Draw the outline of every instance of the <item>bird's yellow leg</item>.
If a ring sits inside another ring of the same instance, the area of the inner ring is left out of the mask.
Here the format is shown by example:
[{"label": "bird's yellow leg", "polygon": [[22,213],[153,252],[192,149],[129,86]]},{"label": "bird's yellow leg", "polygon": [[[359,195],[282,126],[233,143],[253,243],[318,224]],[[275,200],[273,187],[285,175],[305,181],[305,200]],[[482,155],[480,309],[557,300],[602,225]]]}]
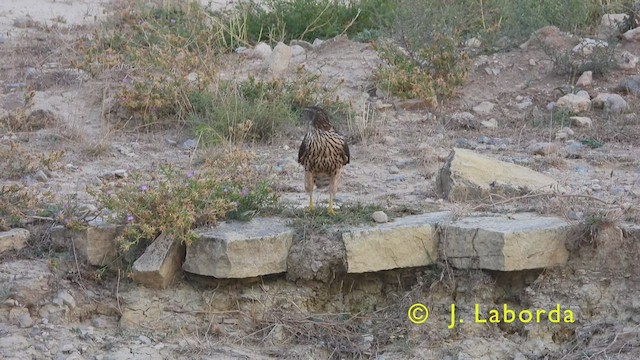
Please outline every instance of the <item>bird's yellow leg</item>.
[{"label": "bird's yellow leg", "polygon": [[309,206],[308,208],[311,212],[314,208],[313,203],[313,194],[311,191],[309,194]]},{"label": "bird's yellow leg", "polygon": [[333,196],[330,196],[327,212],[330,215],[335,215],[335,212],[333,208]]}]

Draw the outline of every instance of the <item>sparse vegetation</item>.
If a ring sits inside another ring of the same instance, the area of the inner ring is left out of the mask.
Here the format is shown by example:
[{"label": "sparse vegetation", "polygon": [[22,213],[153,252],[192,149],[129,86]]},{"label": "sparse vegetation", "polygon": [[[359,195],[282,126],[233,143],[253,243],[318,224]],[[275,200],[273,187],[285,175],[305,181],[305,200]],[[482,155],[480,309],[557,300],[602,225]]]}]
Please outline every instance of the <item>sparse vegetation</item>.
[{"label": "sparse vegetation", "polygon": [[86,55],[84,63],[78,65],[97,75],[105,72],[116,81],[114,97],[127,114],[139,122],[143,127],[158,126],[172,126],[184,124],[191,106],[188,101],[190,93],[206,91],[212,83],[216,71],[215,66],[217,57],[223,52],[216,43],[219,33],[208,23],[208,14],[195,2],[189,2],[183,5],[172,4],[125,7],[114,18],[95,34],[94,39],[81,44],[81,48]]},{"label": "sparse vegetation", "polygon": [[306,227],[310,226],[315,228],[327,225],[357,225],[369,223],[373,223],[371,216],[372,212],[383,210],[380,206],[371,204],[362,204],[358,203],[351,205],[345,205],[336,211],[336,215],[329,215],[321,206],[311,211],[304,209],[299,209],[292,214],[299,222],[295,227]]},{"label": "sparse vegetation", "polygon": [[388,66],[381,66],[375,76],[375,81],[378,86],[394,95],[406,98],[417,98],[425,100],[436,106],[439,101],[452,95],[455,87],[461,84],[465,80],[468,69],[468,56],[460,47],[461,33],[456,24],[449,24],[448,21],[455,21],[455,18],[447,19],[444,12],[450,6],[430,1],[426,2],[409,0],[398,3],[392,22],[390,34],[395,43],[381,43],[378,48],[381,58],[387,62]]},{"label": "sparse vegetation", "polygon": [[581,54],[577,53],[571,49],[558,50],[548,46],[544,46],[543,42],[537,41],[537,42],[552,62],[554,67],[554,72],[558,75],[565,75],[572,79],[577,79],[580,75],[586,71],[592,71],[594,76],[600,76],[608,73],[616,67],[615,51],[616,47],[619,42],[615,37],[611,37],[605,42],[601,42],[597,45],[592,47],[593,51],[587,51],[587,54]]},{"label": "sparse vegetation", "polygon": [[[477,52],[505,49],[524,42],[535,30],[548,25],[554,25],[565,31],[586,32],[596,27],[602,14],[611,9],[625,9],[621,1],[613,1],[603,4],[598,1],[583,1],[579,0],[559,1],[548,0],[542,1],[457,1],[453,3],[434,0],[426,1],[405,0],[397,2],[388,30],[396,46],[387,44],[379,47],[381,57],[390,65],[380,68],[375,77],[378,86],[401,98],[417,98],[429,101],[442,100],[451,96],[455,88],[464,82],[469,64],[467,50]],[[597,47],[587,56],[579,58],[572,51],[558,52],[549,49],[548,54],[553,61],[557,72],[574,76],[588,70],[601,74],[608,72],[615,63],[612,54],[617,41],[611,38],[606,47]],[[476,39],[483,45],[478,49],[463,49],[463,42],[472,38]]]},{"label": "sparse vegetation", "polygon": [[[395,7],[395,2],[387,0],[355,0],[341,1],[331,0],[309,1],[300,0],[294,1],[271,0],[265,1],[246,0],[241,2],[238,7],[224,17],[231,19],[235,19],[235,23],[241,24],[241,28],[247,41],[253,43],[260,41],[265,41],[272,44],[279,41],[288,42],[295,39],[312,41],[317,38],[322,39],[330,38],[343,34],[363,40],[375,38],[388,22],[389,16]],[[226,33],[231,43],[235,33]]]},{"label": "sparse vegetation", "polygon": [[604,143],[596,139],[592,138],[586,138],[580,141],[583,145],[584,145],[594,149],[604,146]]},{"label": "sparse vegetation", "polygon": [[54,170],[60,168],[60,161],[64,154],[63,150],[47,153],[33,154],[17,141],[10,141],[9,142],[0,144],[0,156],[3,160],[0,164],[0,179],[16,180],[26,175],[32,175],[39,170]]},{"label": "sparse vegetation", "polygon": [[453,94],[455,87],[462,84],[466,78],[468,67],[468,56],[463,52],[459,52],[451,39],[445,39],[442,43],[432,46],[422,47],[413,51],[406,53],[390,44],[380,46],[380,57],[390,65],[380,67],[375,75],[375,81],[382,89],[402,98],[413,98],[422,99],[430,103],[433,107],[437,106],[439,100],[449,97]]},{"label": "sparse vegetation", "polygon": [[88,54],[82,66],[95,74],[108,74],[116,79],[114,101],[116,111],[120,107],[126,115],[126,120],[135,119],[142,128],[157,127],[174,127],[186,124],[194,129],[206,145],[234,137],[230,130],[246,122],[251,122],[244,141],[268,140],[292,124],[296,117],[299,107],[313,103],[332,104],[331,91],[323,88],[317,82],[317,76],[307,75],[301,70],[293,81],[277,80],[265,81],[252,77],[245,81],[236,82],[221,80],[216,76],[221,63],[221,57],[229,51],[229,44],[223,35],[231,30],[230,25],[194,2],[183,4],[171,2],[163,5],[128,8],[96,35],[94,41],[82,45]]},{"label": "sparse vegetation", "polygon": [[[203,141],[205,145],[227,141],[235,143],[241,143],[251,141],[268,141],[289,128],[296,126],[299,109],[312,103],[332,104],[330,97],[331,91],[321,88],[317,82],[317,76],[306,76],[300,71],[296,80],[292,81],[276,80],[262,81],[252,77],[246,80],[238,82],[225,81],[219,83],[216,92],[194,92],[189,95],[189,101],[193,109],[189,117],[189,122],[195,126],[195,131]],[[342,110],[346,107],[336,103],[332,105]]]},{"label": "sparse vegetation", "polygon": [[72,230],[81,230],[86,228],[90,215],[96,215],[91,213],[91,210],[84,205],[79,203],[77,200],[77,194],[67,196],[59,203],[49,204],[45,210],[44,214],[51,216],[56,223],[62,225],[67,229]]},{"label": "sparse vegetation", "polygon": [[19,225],[22,221],[27,220],[27,216],[34,215],[38,215],[45,210],[47,202],[52,198],[51,193],[39,193],[25,186],[19,185],[4,185],[0,187],[0,231],[5,231],[11,228]]},{"label": "sparse vegetation", "polygon": [[20,106],[5,116],[0,121],[0,129],[5,129],[12,132],[31,131],[36,131],[54,124],[56,120],[51,112],[39,109],[32,112],[33,98],[35,95],[35,91],[29,91],[24,94],[24,104]]},{"label": "sparse vegetation", "polygon": [[95,196],[101,205],[113,213],[113,221],[128,225],[118,240],[124,253],[143,241],[152,241],[161,233],[188,244],[196,238],[192,230],[198,226],[213,225],[222,219],[249,219],[264,208],[276,204],[277,197],[269,183],[258,174],[251,163],[252,154],[235,149],[228,152],[197,170],[182,172],[169,165],[162,166],[159,173],[148,176],[141,174],[133,174],[122,185],[115,188],[105,187],[91,190],[91,194]]}]

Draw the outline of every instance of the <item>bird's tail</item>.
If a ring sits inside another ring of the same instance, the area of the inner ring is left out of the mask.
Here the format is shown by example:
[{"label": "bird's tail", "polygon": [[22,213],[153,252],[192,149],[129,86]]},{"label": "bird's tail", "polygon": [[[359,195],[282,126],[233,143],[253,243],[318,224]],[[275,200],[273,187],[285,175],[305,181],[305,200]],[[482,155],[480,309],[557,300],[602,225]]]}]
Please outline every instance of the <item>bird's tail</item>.
[{"label": "bird's tail", "polygon": [[328,187],[330,183],[330,176],[326,175],[316,175],[314,178],[314,183],[317,189],[324,189]]}]

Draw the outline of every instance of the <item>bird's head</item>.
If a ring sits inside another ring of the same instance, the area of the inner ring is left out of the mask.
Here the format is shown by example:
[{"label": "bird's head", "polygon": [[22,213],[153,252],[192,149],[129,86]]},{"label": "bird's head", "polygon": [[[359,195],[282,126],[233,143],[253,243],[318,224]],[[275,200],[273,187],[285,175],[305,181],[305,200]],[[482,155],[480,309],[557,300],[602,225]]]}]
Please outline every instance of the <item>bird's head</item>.
[{"label": "bird's head", "polygon": [[300,118],[307,124],[312,126],[317,129],[328,131],[333,129],[333,128],[329,120],[328,114],[321,108],[316,106],[311,106],[303,109]]}]

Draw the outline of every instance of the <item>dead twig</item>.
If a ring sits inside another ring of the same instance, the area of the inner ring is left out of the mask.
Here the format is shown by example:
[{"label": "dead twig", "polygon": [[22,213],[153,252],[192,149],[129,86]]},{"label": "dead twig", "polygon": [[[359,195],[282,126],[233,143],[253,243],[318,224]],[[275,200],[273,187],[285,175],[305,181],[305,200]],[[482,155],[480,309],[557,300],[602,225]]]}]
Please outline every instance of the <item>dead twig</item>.
[{"label": "dead twig", "polygon": [[[550,194],[539,193],[535,194],[529,194],[521,196],[513,197],[497,202],[491,202],[491,204],[482,204],[475,207],[470,210],[476,211],[485,207],[490,206],[495,206],[502,205],[513,202],[521,200],[537,198],[543,197],[570,198],[582,198],[596,201],[608,205],[612,204],[604,200],[591,195],[571,194]],[[492,194],[489,198],[491,201],[493,196],[501,196],[497,194]]]}]

